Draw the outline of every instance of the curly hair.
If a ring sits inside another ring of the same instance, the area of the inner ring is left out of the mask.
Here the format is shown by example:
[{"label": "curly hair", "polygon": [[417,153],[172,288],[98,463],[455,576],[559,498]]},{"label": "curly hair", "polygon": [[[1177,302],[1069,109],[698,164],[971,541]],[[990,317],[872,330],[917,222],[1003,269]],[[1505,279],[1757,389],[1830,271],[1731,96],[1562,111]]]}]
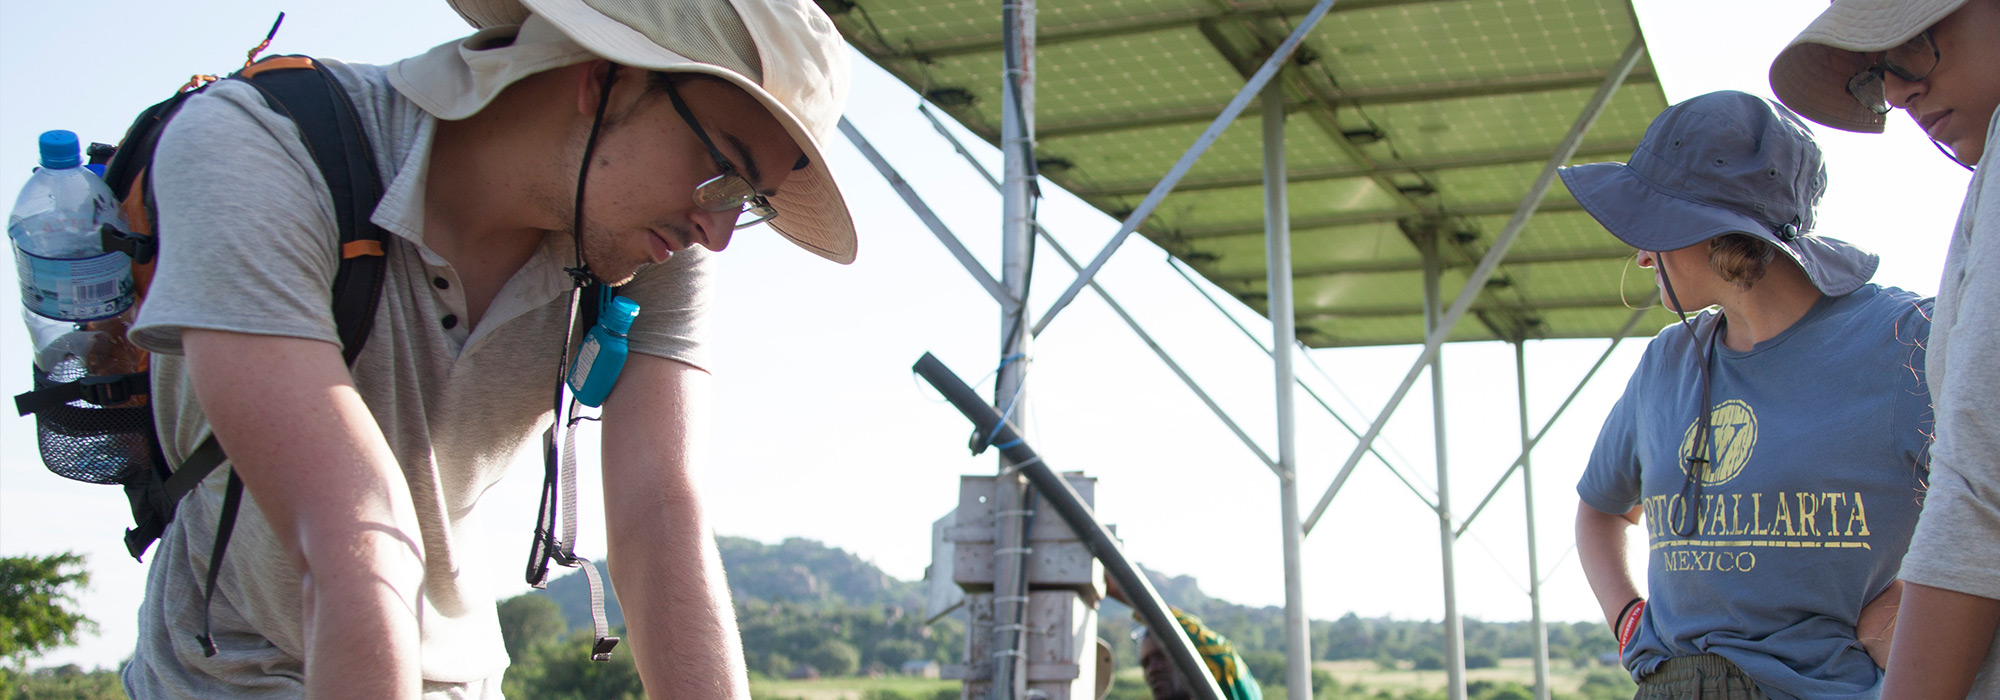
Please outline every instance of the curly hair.
[{"label": "curly hair", "polygon": [[1712,240],[1709,261],[1711,266],[1724,280],[1744,289],[1748,289],[1765,276],[1778,251],[1774,245],[1756,237],[1742,233],[1729,233]]}]

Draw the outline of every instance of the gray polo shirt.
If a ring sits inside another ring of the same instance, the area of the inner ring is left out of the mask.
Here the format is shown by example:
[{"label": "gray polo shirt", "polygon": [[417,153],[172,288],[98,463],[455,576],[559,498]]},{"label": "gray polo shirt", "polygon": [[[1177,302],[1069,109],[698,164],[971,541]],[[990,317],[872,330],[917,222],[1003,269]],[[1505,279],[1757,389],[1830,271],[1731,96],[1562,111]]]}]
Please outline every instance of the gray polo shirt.
[{"label": "gray polo shirt", "polygon": [[[574,263],[570,238],[554,233],[501,290],[475,328],[468,324],[462,284],[452,266],[422,243],[428,157],[437,120],[391,86],[387,67],[326,63],[355,101],[387,191],[372,219],[388,231],[387,274],[373,331],[354,368],[356,389],[374,414],[410,485],[426,559],[420,610],[422,671],[429,697],[498,697],[498,679],[507,664],[495,611],[496,572],[469,566],[459,541],[472,536],[518,538],[525,552],[531,532],[475,533],[466,530],[482,498],[522,447],[547,427],[571,284],[561,268]],[[337,341],[329,288],[337,266],[336,237],[328,191],[290,121],[272,112],[250,86],[227,80],[190,100],[168,129],[154,165],[163,243],[158,272],[132,337],[155,352],[153,401],[168,459],[177,464],[209,431],[188,382],[180,340],[189,328]],[[221,571],[212,611],[218,656],[205,659],[193,636],[202,628],[202,588],[225,481],[220,470],[186,499],[153,554],[136,655],[125,675],[128,692],[138,698],[301,697],[304,653],[300,576],[251,498],[246,499]],[[698,250],[647,269],[622,290],[643,308],[630,333],[631,350],[702,366],[710,256]]]}]

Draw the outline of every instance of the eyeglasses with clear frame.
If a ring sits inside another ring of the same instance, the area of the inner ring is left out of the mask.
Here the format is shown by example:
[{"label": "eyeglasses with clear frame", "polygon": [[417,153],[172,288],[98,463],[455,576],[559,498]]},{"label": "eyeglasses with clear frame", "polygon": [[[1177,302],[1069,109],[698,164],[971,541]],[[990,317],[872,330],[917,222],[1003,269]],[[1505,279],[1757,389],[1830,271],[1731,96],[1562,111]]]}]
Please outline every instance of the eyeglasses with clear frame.
[{"label": "eyeglasses with clear frame", "polygon": [[1921,82],[1935,69],[1940,59],[1940,54],[1931,37],[1930,30],[1926,30],[1903,44],[1888,49],[1875,64],[1851,77],[1847,84],[1847,91],[1861,104],[1875,114],[1887,114],[1892,108],[1886,98],[1884,76],[1892,73],[1905,82]]},{"label": "eyeglasses with clear frame", "polygon": [[756,191],[754,185],[735,168],[721,153],[669,81],[666,85],[666,91],[677,113],[687,123],[710,153],[719,170],[719,174],[697,185],[693,194],[695,204],[706,212],[738,212],[738,217],[733,228],[738,230],[775,219],[779,214],[767,199]]}]

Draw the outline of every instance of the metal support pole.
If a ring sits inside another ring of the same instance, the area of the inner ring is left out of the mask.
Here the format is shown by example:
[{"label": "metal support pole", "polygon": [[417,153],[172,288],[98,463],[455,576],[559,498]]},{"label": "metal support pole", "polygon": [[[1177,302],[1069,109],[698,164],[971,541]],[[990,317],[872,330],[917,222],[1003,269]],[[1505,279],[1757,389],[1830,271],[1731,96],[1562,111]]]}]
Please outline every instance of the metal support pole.
[{"label": "metal support pole", "polygon": [[[1250,340],[1261,351],[1270,357],[1273,351],[1194,279],[1176,259],[1169,255],[1167,260],[1170,267],[1229,322]],[[1371,445],[1369,450],[1388,471],[1428,508],[1434,510],[1436,505],[1425,492],[1413,483],[1375,447]],[[1359,438],[1361,434],[1331,406],[1329,402],[1301,378],[1295,378],[1295,384],[1352,436]],[[1316,363],[1310,355],[1301,353],[1307,364],[1312,367],[1331,385],[1338,389],[1338,383]],[[1299,350],[1306,350],[1304,344],[1295,342]]]},{"label": "metal support pole", "polygon": [[1304,605],[1301,554],[1303,538],[1298,498],[1293,352],[1296,335],[1293,299],[1284,125],[1285,121],[1283,87],[1274,82],[1263,90],[1262,110],[1269,318],[1273,325],[1273,359],[1278,441],[1285,604],[1286,683],[1289,700],[1311,700],[1313,693],[1310,675],[1310,641]]},{"label": "metal support pole", "polygon": [[1093,278],[1109,258],[1154,210],[1205,152],[1237,118],[1290,58],[1296,48],[1334,5],[1335,0],[1318,0],[1293,31],[1271,54],[1237,94],[1125,220],[1120,229],[1078,277],[1043,314],[1034,327],[1035,334],[1041,334],[1053,319],[1072,301],[1089,280]]},{"label": "metal support pole", "polygon": [[[1122,305],[1096,282],[1092,281],[1090,286],[1106,304],[1139,338],[1211,411],[1261,462],[1275,473],[1282,474],[1280,466],[1212,397],[1130,314]],[[1073,270],[1081,270],[1081,265],[1044,229],[1038,223],[1037,228],[1044,242]]]},{"label": "metal support pole", "polygon": [[1550,700],[1548,677],[1549,656],[1546,625],[1543,615],[1538,548],[1531,463],[1528,456],[1532,448],[1530,444],[1525,359],[1525,339],[1514,342],[1516,360],[1520,434],[1523,450],[1522,473],[1526,512],[1527,555],[1530,574],[1529,578],[1535,653],[1534,663],[1536,700]]},{"label": "metal support pole", "polygon": [[1529,452],[1538,444],[1606,362],[1619,345],[1652,307],[1648,306],[1635,310],[1626,323],[1613,337],[1610,344],[1549,419],[1527,444],[1521,453],[1483,498],[1478,506],[1465,518],[1460,521],[1458,535],[1462,536],[1513,474],[1514,470],[1525,465]]},{"label": "metal support pole", "polygon": [[[1447,682],[1447,697],[1451,700],[1466,699],[1463,626],[1456,600],[1455,571],[1455,534],[1452,520],[1447,451],[1448,447],[1444,398],[1444,383],[1441,353],[1433,353],[1429,362],[1433,411],[1435,458],[1437,470],[1437,514],[1441,547]],[[1440,336],[1441,270],[1435,231],[1427,231],[1418,239],[1424,262],[1425,310],[1428,334]]]},{"label": "metal support pole", "polygon": [[1305,523],[1307,533],[1311,530],[1406,395],[1418,375],[1438,353],[1444,341],[1477,297],[1554,182],[1557,168],[1568,162],[1615,92],[1645,52],[1644,37],[1635,36],[1549,159],[1508,223],[1466,282],[1455,302],[1427,336],[1424,349],[1408,371],[1404,380],[1355,447]]},{"label": "metal support pole", "polygon": [[909,184],[846,118],[842,117],[837,124],[840,130],[878,171],[918,217],[981,286],[1003,307],[1011,304],[1009,292],[995,279],[988,272],[917,194]]},{"label": "metal support pole", "polygon": [[[1224,424],[1263,464],[1275,472],[1279,469],[1277,462],[1227,414],[1203,387],[1194,380],[1181,366],[1123,307],[1112,295],[1093,279],[1088,285],[1106,304],[1140,339]],[[973,168],[997,190],[1002,186],[982,164],[972,157],[968,150],[926,109],[920,108],[936,129]],[[1037,221],[1034,226],[1041,242],[1047,245],[1074,271],[1081,272],[1083,266]]]},{"label": "metal support pole", "polygon": [[[1032,339],[1026,314],[1033,252],[1033,74],[1034,0],[1007,0],[1003,6],[1004,65],[1001,107],[1003,164],[1001,281],[1008,294],[1002,305],[1000,332],[1001,344],[994,399],[1002,420],[1018,426],[1027,426],[1027,397],[1024,391]],[[1027,678],[1025,621],[1027,609],[1027,517],[996,518],[995,605],[995,672],[991,686],[993,700],[1020,700],[1027,696]],[[995,513],[1026,513],[1026,483],[1003,452],[995,493]]]}]

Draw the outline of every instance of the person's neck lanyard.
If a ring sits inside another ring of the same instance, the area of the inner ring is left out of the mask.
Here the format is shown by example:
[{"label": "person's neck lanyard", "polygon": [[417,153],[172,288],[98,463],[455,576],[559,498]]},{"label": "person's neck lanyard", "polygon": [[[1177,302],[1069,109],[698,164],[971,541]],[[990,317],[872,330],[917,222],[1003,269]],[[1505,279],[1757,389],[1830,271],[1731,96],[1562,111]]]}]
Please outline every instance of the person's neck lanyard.
[{"label": "person's neck lanyard", "polygon": [[[573,280],[553,394],[554,420],[543,434],[544,480],[526,575],[527,583],[538,589],[546,587],[551,561],[562,566],[583,569],[589,586],[595,639],[590,658],[604,662],[620,640],[610,635],[603,602],[603,585],[595,565],[574,553],[576,541],[576,477],[575,434],[578,423],[597,418],[574,416],[579,404],[573,396],[565,400],[571,349],[581,304],[599,305],[608,297],[606,287],[595,277],[583,255],[582,239],[585,183],[617,69],[615,63],[608,68],[578,174],[572,234],[575,246],[576,266],[564,269]],[[592,307],[586,318],[601,318],[602,308]],[[558,450],[556,431],[563,431],[563,440]],[[561,535],[555,529],[560,515]]]},{"label": "person's neck lanyard", "polygon": [[[1691,346],[1695,351],[1701,389],[1691,449],[1683,455],[1677,445],[1676,451],[1686,478],[1679,494],[1682,505],[1681,520],[1670,523],[1670,530],[1678,537],[1691,538],[1701,534],[1700,505],[1702,482],[1711,474],[1713,451],[1711,389],[1715,348],[1726,318],[1719,315],[1706,343],[1701,343],[1698,335],[1675,292],[1662,253],[1654,252],[1655,264],[1659,266],[1664,289],[1683,325],[1689,331]],[[1662,513],[1671,519],[1672,507],[1670,502]]]}]

